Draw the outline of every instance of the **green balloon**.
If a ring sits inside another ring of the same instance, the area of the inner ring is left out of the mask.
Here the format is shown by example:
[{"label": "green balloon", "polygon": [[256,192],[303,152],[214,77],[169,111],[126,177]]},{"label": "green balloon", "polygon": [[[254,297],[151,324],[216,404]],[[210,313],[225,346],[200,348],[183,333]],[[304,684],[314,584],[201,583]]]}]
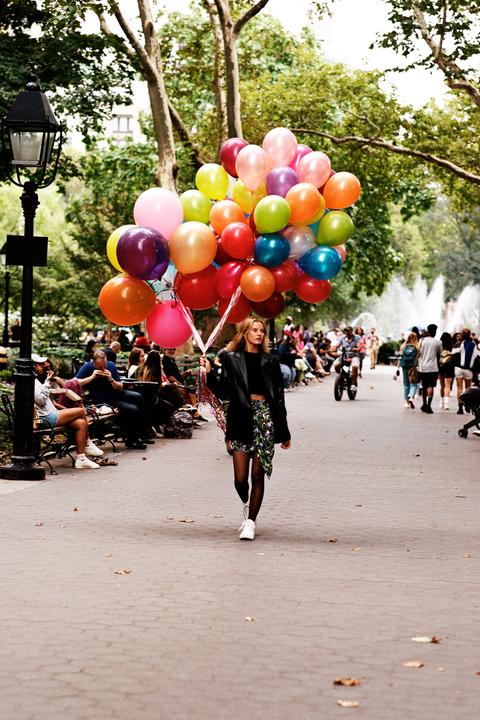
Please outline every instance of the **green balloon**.
[{"label": "green balloon", "polygon": [[198,190],[192,189],[183,193],[179,198],[183,208],[185,221],[195,221],[208,224],[212,205],[208,197],[203,193]]},{"label": "green balloon", "polygon": [[270,195],[261,199],[256,206],[254,213],[254,220],[257,230],[262,234],[275,233],[285,228],[289,223],[291,212],[289,204],[283,197],[275,195]]},{"label": "green balloon", "polygon": [[352,220],[348,214],[342,211],[331,211],[322,218],[319,224],[316,239],[317,244],[321,245],[334,246],[340,245],[347,241],[351,236],[354,229],[354,225]]}]

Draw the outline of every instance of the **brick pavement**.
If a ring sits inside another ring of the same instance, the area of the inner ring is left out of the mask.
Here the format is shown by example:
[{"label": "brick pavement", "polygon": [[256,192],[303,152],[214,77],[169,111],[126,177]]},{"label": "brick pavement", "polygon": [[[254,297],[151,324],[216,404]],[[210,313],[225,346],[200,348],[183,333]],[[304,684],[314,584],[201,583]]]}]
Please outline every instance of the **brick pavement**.
[{"label": "brick pavement", "polygon": [[[287,395],[294,445],[290,452],[278,451],[255,543],[238,542],[239,506],[232,489],[230,463],[213,422],[198,429],[192,441],[161,441],[144,453],[132,451],[119,456],[119,467],[79,473],[65,467],[56,479],[29,485],[0,484],[0,570],[1,574],[0,713],[1,720],[154,720],[166,718],[257,720],[364,718],[370,720],[472,720],[480,714],[479,588],[479,487],[476,469],[480,440],[457,438],[459,419],[453,412],[426,416],[402,408],[401,389],[384,367],[364,378],[357,401],[334,402],[331,380]],[[333,687],[334,678],[348,675],[362,680],[359,687]],[[412,636],[440,636],[440,644],[416,644]],[[358,701],[357,709],[338,707],[337,700]],[[421,669],[403,667],[410,659],[424,662]]]}]

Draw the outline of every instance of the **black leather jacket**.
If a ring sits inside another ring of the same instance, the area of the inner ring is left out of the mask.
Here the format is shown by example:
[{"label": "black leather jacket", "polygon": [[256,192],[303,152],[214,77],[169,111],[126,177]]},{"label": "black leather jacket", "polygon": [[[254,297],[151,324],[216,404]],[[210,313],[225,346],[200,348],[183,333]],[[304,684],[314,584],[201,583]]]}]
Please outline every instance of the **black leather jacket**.
[{"label": "black leather jacket", "polygon": [[[249,443],[253,441],[253,416],[248,383],[245,355],[242,351],[233,351],[225,354],[222,360],[222,370],[220,378],[216,378],[213,371],[207,375],[207,382],[209,387],[220,400],[228,400],[226,439]],[[271,411],[274,428],[275,443],[284,443],[291,439],[287,423],[287,416],[284,399],[283,381],[277,356],[261,352],[261,368],[267,390],[266,399]]]}]

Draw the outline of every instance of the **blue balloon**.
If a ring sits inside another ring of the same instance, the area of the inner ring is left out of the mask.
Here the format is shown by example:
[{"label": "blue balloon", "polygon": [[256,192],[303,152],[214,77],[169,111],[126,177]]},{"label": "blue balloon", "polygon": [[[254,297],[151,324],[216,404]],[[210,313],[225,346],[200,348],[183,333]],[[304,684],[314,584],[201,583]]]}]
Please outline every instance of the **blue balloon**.
[{"label": "blue balloon", "polygon": [[342,267],[342,261],[340,255],[334,248],[326,246],[318,246],[311,249],[304,254],[299,261],[300,267],[310,276],[318,280],[327,280],[338,274]]},{"label": "blue balloon", "polygon": [[281,265],[290,256],[290,245],[287,239],[281,235],[276,233],[262,235],[255,240],[254,258],[257,263],[266,267],[275,267]]}]

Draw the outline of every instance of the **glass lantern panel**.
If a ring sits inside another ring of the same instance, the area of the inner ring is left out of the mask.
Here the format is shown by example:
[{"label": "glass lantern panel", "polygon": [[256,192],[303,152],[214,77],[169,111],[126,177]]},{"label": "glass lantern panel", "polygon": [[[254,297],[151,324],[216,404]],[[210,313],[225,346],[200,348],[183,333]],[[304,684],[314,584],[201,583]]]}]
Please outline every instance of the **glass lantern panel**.
[{"label": "glass lantern panel", "polygon": [[17,166],[39,166],[42,161],[42,150],[44,150],[44,133],[28,131],[10,130],[10,137],[12,149],[12,165]]}]

